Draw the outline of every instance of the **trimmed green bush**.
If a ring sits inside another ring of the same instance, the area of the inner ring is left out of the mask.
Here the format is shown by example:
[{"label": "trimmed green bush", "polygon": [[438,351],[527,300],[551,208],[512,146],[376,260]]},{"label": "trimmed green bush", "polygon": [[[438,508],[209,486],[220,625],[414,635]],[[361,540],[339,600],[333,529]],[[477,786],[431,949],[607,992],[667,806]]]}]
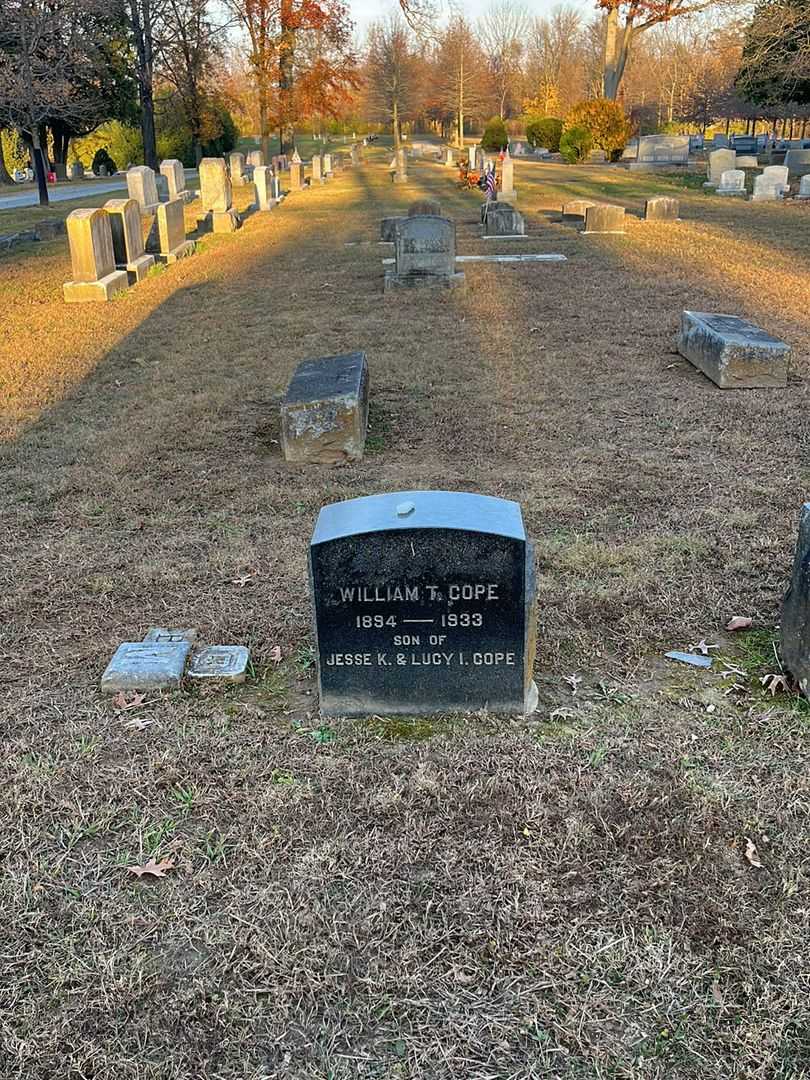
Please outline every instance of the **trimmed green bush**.
[{"label": "trimmed green bush", "polygon": [[501,117],[492,117],[487,124],[481,139],[481,145],[484,150],[490,152],[499,152],[506,149],[508,145],[509,138],[505,122]]},{"label": "trimmed green bush", "polygon": [[553,117],[533,117],[526,123],[526,139],[533,148],[540,147],[548,149],[552,154],[560,151],[560,141],[563,130],[563,123],[561,119]]},{"label": "trimmed green bush", "polygon": [[574,164],[583,160],[588,156],[593,145],[593,141],[590,131],[584,127],[574,126],[565,130],[560,140],[560,152],[567,163]]},{"label": "trimmed green bush", "polygon": [[572,107],[566,119],[566,128],[582,127],[591,133],[594,147],[603,150],[611,161],[619,158],[631,134],[631,128],[622,108],[617,102],[601,98],[580,102]]}]

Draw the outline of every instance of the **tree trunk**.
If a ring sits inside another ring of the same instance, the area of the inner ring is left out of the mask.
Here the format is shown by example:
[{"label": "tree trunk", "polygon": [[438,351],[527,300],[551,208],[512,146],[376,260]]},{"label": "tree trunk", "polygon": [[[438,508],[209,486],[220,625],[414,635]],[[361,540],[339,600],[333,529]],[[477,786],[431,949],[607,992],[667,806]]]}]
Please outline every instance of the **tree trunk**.
[{"label": "tree trunk", "polygon": [[5,164],[2,143],[2,129],[0,129],[0,186],[9,185],[13,185],[13,180],[7,169]]},{"label": "tree trunk", "polygon": [[606,30],[603,69],[603,96],[607,99],[616,100],[626,65],[633,32],[633,25],[631,19],[627,18],[623,27],[621,23],[618,2],[608,9],[606,20]]},{"label": "tree trunk", "polygon": [[293,23],[292,0],[281,0],[280,23],[281,34],[278,49],[280,121],[282,132],[282,138],[285,130],[290,128],[293,120],[292,95],[294,77],[293,72],[295,41],[295,31]]},{"label": "tree trunk", "polygon": [[461,150],[464,146],[464,57],[463,46],[460,57],[459,78],[458,119],[458,145]]},{"label": "tree trunk", "polygon": [[45,160],[45,156],[41,146],[40,134],[37,125],[33,125],[32,136],[33,153],[32,154],[39,195],[39,205],[44,206],[49,205],[49,198],[47,186],[47,166]]},{"label": "tree trunk", "polygon": [[398,102],[396,98],[394,98],[392,112],[392,124],[395,155],[397,155],[400,147],[400,138],[399,121]]},{"label": "tree trunk", "polygon": [[270,142],[268,118],[267,96],[266,89],[263,78],[261,76],[258,88],[259,128],[259,132],[261,148],[266,163],[270,162]]},{"label": "tree trunk", "polygon": [[129,13],[136,54],[136,68],[141,116],[140,121],[144,151],[144,159],[147,166],[157,170],[157,157],[154,112],[153,85],[153,53],[151,9],[149,0],[129,0]]}]

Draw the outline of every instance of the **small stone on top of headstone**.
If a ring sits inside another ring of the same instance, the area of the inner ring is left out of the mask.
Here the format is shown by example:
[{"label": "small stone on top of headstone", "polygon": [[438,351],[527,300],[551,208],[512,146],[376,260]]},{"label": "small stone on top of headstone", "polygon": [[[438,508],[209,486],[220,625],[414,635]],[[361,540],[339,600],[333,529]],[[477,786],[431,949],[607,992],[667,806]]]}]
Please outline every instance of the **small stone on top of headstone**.
[{"label": "small stone on top of headstone", "polygon": [[368,420],[368,368],[365,353],[359,352],[304,361],[297,367],[281,405],[281,441],[285,459],[291,462],[333,464],[362,459],[364,450]]},{"label": "small stone on top of headstone", "polygon": [[801,509],[798,533],[790,582],[782,604],[779,622],[780,634],[780,653],[783,667],[796,681],[802,694],[810,698],[810,502],[805,502]]},{"label": "small stone on top of headstone", "polygon": [[536,708],[537,694],[532,678],[535,649],[536,618],[533,553],[517,503],[467,492],[404,491],[366,497],[322,507],[310,544],[310,571],[316,627],[320,708],[323,716],[410,715],[485,709],[497,713],[526,714]]},{"label": "small stone on top of headstone", "polygon": [[192,654],[187,673],[189,678],[208,680],[217,680],[238,683],[244,683],[250,656],[249,651],[245,646],[223,645],[211,645],[195,650]]},{"label": "small stone on top of headstone", "polygon": [[645,220],[668,221],[675,221],[679,219],[679,200],[671,197],[663,196],[658,196],[645,200]]},{"label": "small stone on top of headstone", "polygon": [[684,311],[676,344],[679,352],[720,388],[782,388],[786,386],[791,353],[790,345],[770,335],[749,321],[734,315]]},{"label": "small stone on top of headstone", "polygon": [[101,690],[105,693],[134,690],[153,690],[178,688],[181,684],[191,645],[188,641],[158,643],[152,642],[127,642],[120,645],[101,677]]}]

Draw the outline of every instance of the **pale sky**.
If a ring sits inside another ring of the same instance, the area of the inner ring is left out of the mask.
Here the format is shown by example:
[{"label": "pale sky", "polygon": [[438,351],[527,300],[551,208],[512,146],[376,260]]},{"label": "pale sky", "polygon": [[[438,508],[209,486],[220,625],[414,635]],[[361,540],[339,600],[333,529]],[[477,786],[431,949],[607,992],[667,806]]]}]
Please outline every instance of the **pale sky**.
[{"label": "pale sky", "polygon": [[[358,34],[363,35],[367,26],[373,19],[381,17],[398,8],[397,0],[347,0]],[[589,0],[523,0],[523,6],[533,15],[547,15],[551,9],[563,3],[579,8],[588,15],[592,14],[597,5]],[[455,10],[459,10],[472,21],[478,19],[496,0],[452,0],[452,4],[446,0],[439,0],[439,11],[447,14],[451,7]]]}]

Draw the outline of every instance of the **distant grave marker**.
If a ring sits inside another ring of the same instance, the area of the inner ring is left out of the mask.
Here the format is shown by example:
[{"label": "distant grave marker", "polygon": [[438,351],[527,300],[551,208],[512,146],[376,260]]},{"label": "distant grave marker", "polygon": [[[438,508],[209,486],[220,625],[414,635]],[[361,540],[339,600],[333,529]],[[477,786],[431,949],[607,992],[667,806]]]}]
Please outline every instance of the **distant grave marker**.
[{"label": "distant grave marker", "polygon": [[154,213],[159,201],[154,170],[146,166],[134,166],[126,171],[126,179],[129,198],[136,201],[142,213],[147,214]]},{"label": "distant grave marker", "polygon": [[587,207],[585,213],[585,227],[583,235],[600,234],[623,234],[625,230],[625,208],[614,204],[596,203]]},{"label": "distant grave marker", "polygon": [[103,206],[109,217],[116,269],[127,271],[129,284],[134,284],[143,280],[155,262],[154,255],[146,253],[145,248],[140,210],[136,201],[128,199],[110,199]]},{"label": "distant grave marker", "polygon": [[664,221],[675,221],[679,220],[679,200],[671,197],[663,196],[658,196],[645,200],[645,220]]},{"label": "distant grave marker", "polygon": [[456,244],[455,224],[448,219],[437,216],[406,217],[395,230],[395,267],[386,272],[384,285],[386,291],[397,288],[438,287],[456,287],[464,284],[464,275],[455,270]]}]

